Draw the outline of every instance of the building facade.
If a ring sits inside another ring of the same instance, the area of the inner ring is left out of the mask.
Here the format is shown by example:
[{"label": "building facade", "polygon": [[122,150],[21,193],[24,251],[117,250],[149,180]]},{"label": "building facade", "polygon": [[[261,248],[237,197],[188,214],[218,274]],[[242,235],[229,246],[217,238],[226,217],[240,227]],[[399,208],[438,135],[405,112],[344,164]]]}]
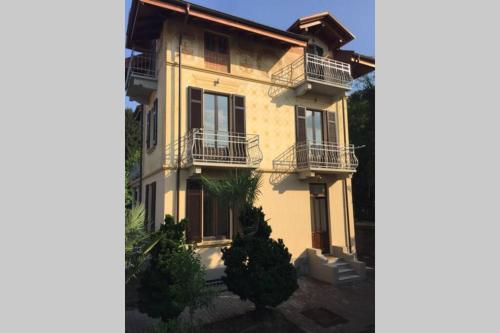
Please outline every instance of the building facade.
[{"label": "building facade", "polygon": [[145,203],[148,228],[158,228],[167,213],[176,219],[189,218],[188,240],[194,242],[211,279],[218,279],[224,271],[220,248],[230,245],[232,237],[238,232],[236,219],[225,204],[204,191],[199,176],[224,177],[249,171],[262,173],[263,184],[257,205],[262,206],[273,232],[271,237],[283,239],[300,271],[314,275],[326,275],[314,262],[326,267],[328,263],[349,264],[354,271],[361,274],[362,263],[357,263],[351,183],[357,164],[354,147],[349,143],[347,102],[346,95],[353,79],[374,70],[374,58],[339,49],[355,37],[327,12],[298,19],[287,31],[280,30],[182,1],[172,0],[133,0],[127,31],[127,48],[132,49],[132,56],[126,59],[126,90],[129,97],[142,105],[143,150],[135,197]]}]

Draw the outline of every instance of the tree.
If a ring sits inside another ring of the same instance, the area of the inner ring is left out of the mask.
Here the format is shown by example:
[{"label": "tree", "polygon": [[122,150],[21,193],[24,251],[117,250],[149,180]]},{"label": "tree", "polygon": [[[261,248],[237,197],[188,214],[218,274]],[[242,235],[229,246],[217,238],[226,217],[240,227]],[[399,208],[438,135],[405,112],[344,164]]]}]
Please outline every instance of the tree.
[{"label": "tree", "polygon": [[160,318],[164,322],[175,319],[185,308],[189,306],[191,317],[196,308],[209,305],[215,292],[205,286],[204,275],[204,270],[200,262],[199,257],[194,251],[192,247],[186,245],[184,234],[187,223],[185,219],[176,224],[172,216],[166,214],[164,224],[160,225],[160,230],[154,233],[154,240],[146,250],[146,252],[150,251],[150,259],[141,277],[139,291],[139,310],[154,318]]},{"label": "tree", "polygon": [[201,178],[204,187],[215,196],[229,203],[230,207],[236,208],[241,207],[246,203],[253,204],[261,194],[260,188],[262,185],[262,177],[260,173],[244,172],[244,171],[232,176],[220,179],[211,178],[203,176]]},{"label": "tree", "polygon": [[128,184],[130,174],[133,167],[139,163],[141,151],[141,125],[140,118],[137,113],[133,112],[131,108],[126,108],[125,111],[125,203],[126,209],[131,209],[133,202],[132,191]]},{"label": "tree", "polygon": [[240,212],[239,217],[241,232],[236,234],[230,247],[222,249],[222,258],[226,267],[225,272],[226,276],[222,278],[229,290],[240,296],[242,300],[249,300],[254,303],[258,315],[262,314],[266,306],[276,306],[290,297],[298,287],[297,282],[296,270],[290,261],[291,255],[281,239],[275,240],[270,238],[272,230],[265,219],[262,209],[252,206],[261,193],[262,179],[261,174],[245,172],[223,179],[202,178],[204,187],[214,195],[229,203],[230,207]]},{"label": "tree", "polygon": [[134,163],[138,161],[140,157],[141,139],[141,127],[140,120],[137,114],[129,108],[125,108],[125,159],[129,167]]},{"label": "tree", "polygon": [[145,229],[144,224],[145,215],[144,210],[144,206],[141,204],[126,210],[125,223],[125,262],[126,284],[127,284],[136,278],[143,267],[146,260],[147,253],[144,252],[143,247],[148,241],[149,235]]},{"label": "tree", "polygon": [[[234,213],[235,217],[244,205],[252,205],[257,200],[261,193],[260,188],[262,185],[262,177],[260,173],[245,172],[241,172],[229,177],[218,179],[201,176],[202,182],[205,189],[216,197],[217,197],[224,202],[227,202],[231,210]],[[240,232],[240,226],[235,224],[234,229],[235,233]]]},{"label": "tree", "polygon": [[243,300],[249,300],[254,303],[258,317],[262,314],[267,306],[275,307],[289,298],[298,287],[295,267],[290,262],[291,256],[284,244],[282,239],[274,240],[270,238],[272,230],[266,221],[262,209],[246,204],[240,214],[240,221],[243,226],[243,233],[236,235],[230,247],[222,249],[222,258],[226,267],[225,272],[226,276],[222,278],[228,289],[239,296]]},{"label": "tree", "polygon": [[348,99],[349,121],[349,129],[350,141],[355,145],[364,145],[364,148],[356,150],[356,155],[359,161],[359,164],[356,175],[352,180],[355,215],[358,220],[362,220],[375,221],[375,113],[375,90],[374,79],[367,75],[361,82],[361,88],[350,95]]}]

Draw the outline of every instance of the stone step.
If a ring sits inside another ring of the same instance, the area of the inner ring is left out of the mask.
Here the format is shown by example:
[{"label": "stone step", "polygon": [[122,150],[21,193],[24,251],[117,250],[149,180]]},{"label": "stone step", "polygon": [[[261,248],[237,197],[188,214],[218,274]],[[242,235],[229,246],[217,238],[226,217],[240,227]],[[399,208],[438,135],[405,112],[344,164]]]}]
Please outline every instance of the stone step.
[{"label": "stone step", "polygon": [[339,283],[340,282],[357,281],[358,279],[359,281],[360,277],[358,274],[351,274],[349,275],[339,276],[338,279]]},{"label": "stone step", "polygon": [[340,274],[352,273],[356,274],[354,269],[349,266],[342,266],[338,268],[337,272]]},{"label": "stone step", "polygon": [[342,261],[338,261],[334,263],[335,268],[336,267],[343,268],[347,267],[351,267],[349,263]]}]

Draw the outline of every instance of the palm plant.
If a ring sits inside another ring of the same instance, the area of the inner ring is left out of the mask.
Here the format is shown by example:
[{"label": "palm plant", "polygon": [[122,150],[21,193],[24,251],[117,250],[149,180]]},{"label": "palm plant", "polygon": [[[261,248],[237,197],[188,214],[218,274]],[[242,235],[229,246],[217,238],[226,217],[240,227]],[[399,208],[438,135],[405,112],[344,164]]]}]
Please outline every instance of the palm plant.
[{"label": "palm plant", "polygon": [[146,255],[142,250],[143,243],[148,239],[149,235],[144,226],[145,215],[144,206],[141,204],[126,210],[125,223],[125,251],[126,273],[126,284],[137,276],[137,274],[141,269],[146,259]]},{"label": "palm plant", "polygon": [[253,205],[261,194],[260,189],[262,185],[262,177],[260,173],[244,172],[230,177],[219,179],[205,177],[201,177],[204,187],[215,196],[227,202],[232,208],[239,208],[246,204]]},{"label": "palm plant", "polygon": [[[227,202],[232,211],[244,213],[246,207],[251,207],[261,194],[262,180],[262,176],[260,173],[252,172],[243,172],[232,176],[220,179],[204,177],[204,176],[201,177],[204,188],[220,200]],[[244,226],[249,229],[247,234],[250,235],[257,231],[258,225],[253,225],[251,226]]]}]

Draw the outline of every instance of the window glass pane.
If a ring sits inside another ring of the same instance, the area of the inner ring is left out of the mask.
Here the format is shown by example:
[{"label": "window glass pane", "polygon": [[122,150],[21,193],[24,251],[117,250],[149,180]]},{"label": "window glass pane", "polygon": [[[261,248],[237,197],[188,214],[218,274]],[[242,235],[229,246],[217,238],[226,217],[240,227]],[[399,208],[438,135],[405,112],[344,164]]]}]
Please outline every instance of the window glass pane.
[{"label": "window glass pane", "polygon": [[312,141],[313,139],[313,112],[308,110],[306,110],[306,122],[306,141]]},{"label": "window glass pane", "polygon": [[217,96],[217,104],[218,108],[217,112],[218,124],[217,141],[218,147],[228,147],[228,134],[229,129],[228,110],[228,96]]},{"label": "window glass pane", "polygon": [[203,207],[203,236],[206,237],[210,237],[215,236],[214,232],[213,215],[213,199],[207,191],[206,191],[202,194],[204,194]]},{"label": "window glass pane", "polygon": [[314,121],[315,139],[315,143],[321,143],[322,141],[322,128],[321,113],[319,112],[314,112]]},{"label": "window glass pane", "polygon": [[204,94],[204,99],[203,122],[203,131],[204,129],[203,143],[205,147],[214,147],[215,143],[213,135],[213,131],[215,130],[215,95],[211,94]]}]

